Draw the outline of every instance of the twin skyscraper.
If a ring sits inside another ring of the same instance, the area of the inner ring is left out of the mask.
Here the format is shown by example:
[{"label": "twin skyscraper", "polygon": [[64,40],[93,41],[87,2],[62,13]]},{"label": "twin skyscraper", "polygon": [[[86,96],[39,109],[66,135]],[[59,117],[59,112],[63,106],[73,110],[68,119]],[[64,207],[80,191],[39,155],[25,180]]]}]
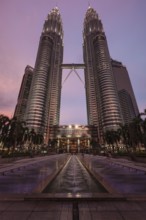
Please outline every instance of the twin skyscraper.
[{"label": "twin skyscraper", "polygon": [[[99,18],[97,13],[93,8],[89,7],[86,12],[83,27],[83,51],[85,83],[88,125],[95,126],[97,129],[97,134],[99,141],[106,130],[117,130],[120,124],[129,123],[132,119],[138,115],[138,108],[128,74],[127,69],[121,64],[123,63],[111,59],[109,51],[106,37],[101,20]],[[48,15],[45,21],[41,35],[38,50],[36,61],[34,69],[28,66],[26,68],[18,98],[18,102],[15,111],[15,115],[18,120],[25,120],[29,129],[34,129],[36,133],[40,133],[47,137],[49,133],[49,127],[59,125],[61,94],[62,75],[63,55],[63,27],[60,13],[58,8],[56,6]]]}]

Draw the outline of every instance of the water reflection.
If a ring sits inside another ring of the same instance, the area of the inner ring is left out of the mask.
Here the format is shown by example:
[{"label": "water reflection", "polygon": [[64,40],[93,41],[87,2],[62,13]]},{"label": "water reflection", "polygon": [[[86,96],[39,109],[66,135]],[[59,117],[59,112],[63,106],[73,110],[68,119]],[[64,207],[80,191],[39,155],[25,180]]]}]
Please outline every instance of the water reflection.
[{"label": "water reflection", "polygon": [[73,155],[70,159],[66,165],[60,173],[51,184],[47,186],[47,188],[43,191],[46,193],[68,193],[69,198],[72,195],[69,193],[78,193],[79,198],[80,197],[80,193],[96,192],[106,192],[104,188],[97,182],[93,179],[75,155]]}]

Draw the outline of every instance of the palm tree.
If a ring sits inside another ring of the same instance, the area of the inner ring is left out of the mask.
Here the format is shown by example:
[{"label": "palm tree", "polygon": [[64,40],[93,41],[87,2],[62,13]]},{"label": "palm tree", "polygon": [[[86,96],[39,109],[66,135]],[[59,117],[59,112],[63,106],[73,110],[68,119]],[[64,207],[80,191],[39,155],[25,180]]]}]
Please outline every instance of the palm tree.
[{"label": "palm tree", "polygon": [[123,143],[124,145],[125,143],[125,147],[128,153],[130,152],[131,143],[129,129],[128,124],[123,125],[121,124],[120,123],[121,135],[121,139]]},{"label": "palm tree", "polygon": [[29,131],[29,137],[30,145],[34,144],[35,142],[36,133],[34,129],[31,129],[30,133]]},{"label": "palm tree", "polygon": [[146,150],[146,120],[145,118],[142,125],[143,133],[143,143]]},{"label": "palm tree", "polygon": [[10,120],[7,116],[3,115],[0,115],[0,142],[2,143],[3,147],[5,147],[7,143],[8,139],[8,135],[9,129]]},{"label": "palm tree", "polygon": [[138,148],[140,144],[141,145],[143,141],[143,136],[142,131],[141,127],[142,128],[143,121],[140,116],[139,114],[138,116],[133,119],[133,120],[129,125],[129,129],[130,137],[133,149],[136,150],[137,146]]},{"label": "palm tree", "polygon": [[12,147],[12,151],[13,153],[17,145],[21,147],[25,143],[29,142],[31,150],[32,150],[32,145],[39,145],[43,143],[43,135],[39,134],[36,134],[36,133],[33,128],[30,132],[26,125],[24,121],[20,121],[15,117],[14,117],[11,119],[10,120],[7,116],[1,115],[0,116],[0,142],[9,149]]},{"label": "palm tree", "polygon": [[145,108],[143,113],[140,113],[140,116],[144,116],[142,119],[141,127],[142,133],[142,137],[143,141],[141,142],[145,145],[144,146],[146,150],[146,116],[145,118],[146,114],[146,110]]},{"label": "palm tree", "polygon": [[25,122],[17,120],[17,118],[15,117],[13,117],[10,122],[9,136],[9,140],[12,147],[12,151],[14,151],[16,147],[17,146],[22,144],[23,142],[23,138],[25,130],[24,127],[25,126]]},{"label": "palm tree", "polygon": [[109,147],[112,146],[112,148],[113,154],[115,152],[115,148],[114,144],[116,143],[117,145],[118,137],[118,133],[114,130],[107,130],[104,134],[104,139],[109,146]]}]

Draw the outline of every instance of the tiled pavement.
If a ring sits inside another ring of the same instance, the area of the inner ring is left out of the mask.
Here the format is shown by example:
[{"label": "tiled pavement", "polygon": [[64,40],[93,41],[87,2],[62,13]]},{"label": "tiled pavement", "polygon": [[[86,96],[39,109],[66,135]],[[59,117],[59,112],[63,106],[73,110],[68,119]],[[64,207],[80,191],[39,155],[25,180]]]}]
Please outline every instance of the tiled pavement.
[{"label": "tiled pavement", "polygon": [[74,202],[70,201],[66,202],[48,201],[0,201],[0,219],[3,220],[97,220],[146,220],[146,201],[90,201],[84,202],[86,201],[80,201],[76,204],[77,210],[74,210]]},{"label": "tiled pavement", "polygon": [[56,155],[41,157],[28,158],[24,158],[19,160],[9,160],[8,162],[4,161],[3,165],[2,162],[3,159],[0,160],[1,164],[0,171],[0,194],[7,193],[29,193],[34,191],[36,192],[40,192],[48,183],[50,181],[54,178],[61,169],[65,163],[68,159],[68,155],[63,154],[61,155]]},{"label": "tiled pavement", "polygon": [[84,165],[86,165],[87,169],[97,178],[100,183],[104,185],[104,186],[108,191],[112,193],[127,194],[139,194],[143,195],[144,193],[146,196],[146,169],[145,164],[137,164],[134,162],[124,159],[119,159],[103,157],[90,155],[86,155],[83,157],[79,156]]},{"label": "tiled pavement", "polygon": [[[97,220],[146,220],[146,195],[145,186],[139,195],[137,192],[134,196],[134,193],[126,194],[126,191],[123,195],[122,193],[117,195],[112,194],[104,195],[106,194],[94,195],[87,195],[87,198],[83,196],[80,198],[71,198],[65,199],[65,195],[63,199],[61,199],[54,195],[51,196],[56,198],[52,200],[49,196],[41,194],[35,194],[27,196],[22,194],[16,195],[4,195],[4,194],[0,196],[0,220]],[[97,163],[99,159],[98,157],[86,156],[83,158],[85,159],[89,169],[93,170],[93,169],[110,182],[112,180],[114,180],[116,184],[112,187],[117,187],[120,191],[119,184],[119,178],[123,178],[123,173],[120,172],[124,169],[125,174],[127,172],[130,178],[134,175],[139,175],[140,179],[141,175],[145,175],[145,173],[134,170],[127,171],[125,168],[120,168],[123,166],[117,166],[116,171],[114,165],[112,159],[109,167],[105,166],[108,159],[104,158],[101,158],[101,164]],[[114,166],[113,174],[111,180],[109,175],[113,166]],[[124,161],[124,165],[129,164],[129,161]],[[146,182],[142,180],[141,184],[145,185]],[[131,179],[131,185],[133,185],[133,180],[135,179]],[[137,184],[139,184],[137,179]],[[129,165],[132,166],[132,164]]]},{"label": "tiled pavement", "polygon": [[36,201],[10,201],[1,201],[0,204],[0,219],[3,220],[27,220],[25,219],[34,220],[46,220],[44,219],[53,220],[59,220],[57,219],[63,220],[72,219],[72,209],[71,204],[62,202],[56,202]]}]

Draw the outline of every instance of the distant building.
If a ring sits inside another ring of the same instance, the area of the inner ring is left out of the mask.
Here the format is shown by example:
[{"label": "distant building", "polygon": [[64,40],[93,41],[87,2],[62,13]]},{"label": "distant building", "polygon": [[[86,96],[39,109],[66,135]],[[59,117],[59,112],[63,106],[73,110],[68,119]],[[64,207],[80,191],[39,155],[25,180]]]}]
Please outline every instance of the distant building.
[{"label": "distant building", "polygon": [[136,117],[139,113],[138,107],[137,104],[133,90],[131,83],[126,67],[120,62],[115,60],[111,60],[113,71],[114,76],[118,93],[121,110],[124,124],[125,123],[128,123],[132,121],[132,119]]},{"label": "distant building", "polygon": [[95,126],[81,125],[62,125],[58,126],[51,126],[50,129],[50,148],[51,146],[51,140],[55,141],[54,144],[56,141],[56,147],[61,149],[65,152],[75,152],[73,153],[79,152],[83,152],[87,151],[89,152],[92,148],[92,142],[95,141],[96,143],[98,142],[97,129]]},{"label": "distant building", "polygon": [[30,90],[33,74],[34,69],[30,66],[28,66],[30,65],[26,66],[21,85],[18,97],[17,104],[15,109],[14,116],[20,121],[25,121],[25,116],[28,100],[28,98]]}]

